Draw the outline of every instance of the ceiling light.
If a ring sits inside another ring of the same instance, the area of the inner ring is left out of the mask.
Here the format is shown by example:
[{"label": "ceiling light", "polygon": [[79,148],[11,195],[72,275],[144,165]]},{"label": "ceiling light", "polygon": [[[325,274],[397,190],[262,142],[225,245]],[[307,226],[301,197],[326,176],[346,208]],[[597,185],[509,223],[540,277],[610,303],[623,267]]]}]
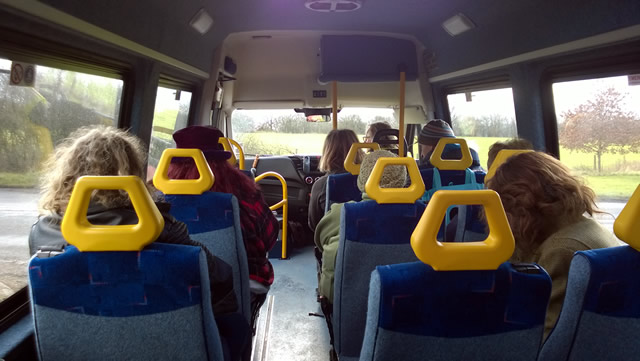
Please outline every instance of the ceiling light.
[{"label": "ceiling light", "polygon": [[452,36],[456,36],[475,27],[475,24],[467,17],[464,14],[460,13],[448,19],[442,23],[443,28]]},{"label": "ceiling light", "polygon": [[305,2],[305,7],[313,11],[322,12],[346,12],[358,10],[362,7],[362,1],[358,0],[309,0]]},{"label": "ceiling light", "polygon": [[213,24],[213,20],[211,16],[207,12],[203,7],[191,18],[190,23],[191,27],[198,31],[202,36],[210,29]]}]

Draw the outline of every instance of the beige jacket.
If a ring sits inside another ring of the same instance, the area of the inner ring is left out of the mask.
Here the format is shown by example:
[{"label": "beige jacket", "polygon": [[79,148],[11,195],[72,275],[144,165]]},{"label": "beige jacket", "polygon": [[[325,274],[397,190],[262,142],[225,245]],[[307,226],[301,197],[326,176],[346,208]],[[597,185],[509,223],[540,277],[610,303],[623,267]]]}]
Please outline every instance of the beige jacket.
[{"label": "beige jacket", "polygon": [[543,242],[533,254],[527,254],[523,252],[518,256],[513,258],[511,262],[537,263],[547,271],[552,280],[552,287],[550,299],[546,314],[544,340],[556,324],[564,299],[571,260],[576,251],[612,247],[621,245],[614,235],[594,220],[590,218],[583,217],[580,221],[566,226],[550,236]]}]

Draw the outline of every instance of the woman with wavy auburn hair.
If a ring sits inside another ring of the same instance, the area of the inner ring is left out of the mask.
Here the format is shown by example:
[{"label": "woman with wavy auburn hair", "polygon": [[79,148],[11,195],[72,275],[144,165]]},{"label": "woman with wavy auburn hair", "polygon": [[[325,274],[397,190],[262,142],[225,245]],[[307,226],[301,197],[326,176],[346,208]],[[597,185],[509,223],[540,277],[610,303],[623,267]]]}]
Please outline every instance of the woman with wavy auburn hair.
[{"label": "woman with wavy auburn hair", "polygon": [[510,157],[507,161],[498,168],[494,177],[487,181],[487,188],[495,190],[501,197],[516,243],[516,247],[511,262],[537,263],[548,272],[552,280],[551,296],[546,316],[544,337],[546,338],[555,325],[563,303],[571,259],[576,251],[610,247],[620,245],[612,233],[605,229],[590,216],[597,212],[595,204],[595,193],[578,179],[570,174],[569,170],[559,161],[549,155],[539,152],[529,152]]},{"label": "woman with wavy auburn hair", "polygon": [[[328,133],[323,146],[323,152],[319,164],[319,170],[328,173],[321,177],[313,184],[310,197],[308,216],[308,224],[312,231],[314,231],[318,223],[324,214],[326,198],[326,183],[329,175],[333,174],[346,173],[344,166],[345,159],[353,143],[358,143],[357,135],[351,129],[335,129]],[[359,149],[355,159],[355,163],[361,163],[364,153]]]}]

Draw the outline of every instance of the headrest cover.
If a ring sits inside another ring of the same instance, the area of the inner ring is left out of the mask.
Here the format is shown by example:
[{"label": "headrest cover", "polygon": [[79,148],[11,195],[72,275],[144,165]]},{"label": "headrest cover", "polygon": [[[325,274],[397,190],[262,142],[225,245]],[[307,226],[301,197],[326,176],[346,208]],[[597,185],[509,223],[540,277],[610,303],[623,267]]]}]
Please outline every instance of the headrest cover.
[{"label": "headrest cover", "polygon": [[[478,270],[494,270],[511,257],[515,248],[515,241],[507,220],[499,195],[494,190],[476,190],[452,191],[440,190],[435,193],[429,202],[411,237],[411,245],[416,255],[422,262],[430,265],[434,270],[441,271]],[[459,243],[455,242],[439,242],[436,237],[447,208],[452,205],[478,205],[484,206],[486,216],[489,227],[489,235],[484,241]]]},{"label": "headrest cover", "polygon": [[377,143],[353,143],[345,159],[344,163],[344,167],[347,171],[353,175],[358,175],[360,171],[360,164],[355,164],[355,160],[357,153],[358,149],[365,149],[380,150],[380,145]]},{"label": "headrest cover", "polygon": [[640,251],[640,184],[636,189],[627,203],[617,218],[614,223],[614,232],[619,239],[625,242],[635,249]]},{"label": "headrest cover", "polygon": [[[425,191],[425,186],[415,160],[409,157],[383,157],[378,159],[365,186],[365,193],[379,204],[392,203],[408,203],[412,204],[422,197]],[[407,167],[408,173],[411,180],[411,185],[407,188],[380,188],[380,182],[385,167],[391,165],[403,165]]]},{"label": "headrest cover", "polygon": [[[210,190],[214,183],[215,178],[208,164],[202,151],[198,149],[180,149],[168,148],[163,151],[153,178],[153,183],[156,188],[166,194],[201,194],[206,191]],[[200,176],[198,179],[168,179],[168,172],[169,165],[173,157],[189,157],[194,160]]]},{"label": "headrest cover", "polygon": [[[470,167],[474,161],[465,139],[459,138],[441,138],[438,142],[429,160],[432,165],[440,170],[464,170]],[[447,144],[460,144],[462,159],[446,160],[441,158]]]},{"label": "headrest cover", "polygon": [[[141,179],[135,176],[84,176],[77,180],[71,195],[69,203],[61,224],[61,231],[64,238],[67,242],[75,246],[81,251],[137,251],[156,240],[164,227],[164,220]],[[136,225],[93,225],[88,221],[86,216],[90,201],[92,192],[97,189],[104,190],[124,190],[128,193],[135,211],[139,220]]]}]

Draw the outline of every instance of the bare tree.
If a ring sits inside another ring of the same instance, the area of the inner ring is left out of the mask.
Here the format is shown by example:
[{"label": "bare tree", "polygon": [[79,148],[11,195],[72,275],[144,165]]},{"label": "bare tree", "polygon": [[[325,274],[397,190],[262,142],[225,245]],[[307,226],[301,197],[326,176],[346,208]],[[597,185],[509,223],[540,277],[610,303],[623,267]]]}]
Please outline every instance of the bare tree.
[{"label": "bare tree", "polygon": [[640,120],[634,113],[621,109],[626,96],[613,88],[608,88],[601,91],[592,99],[563,114],[564,122],[560,127],[559,138],[560,144],[570,150],[594,153],[596,160],[594,167],[598,172],[602,172],[601,156],[606,153],[623,153],[639,151],[640,143]]}]

